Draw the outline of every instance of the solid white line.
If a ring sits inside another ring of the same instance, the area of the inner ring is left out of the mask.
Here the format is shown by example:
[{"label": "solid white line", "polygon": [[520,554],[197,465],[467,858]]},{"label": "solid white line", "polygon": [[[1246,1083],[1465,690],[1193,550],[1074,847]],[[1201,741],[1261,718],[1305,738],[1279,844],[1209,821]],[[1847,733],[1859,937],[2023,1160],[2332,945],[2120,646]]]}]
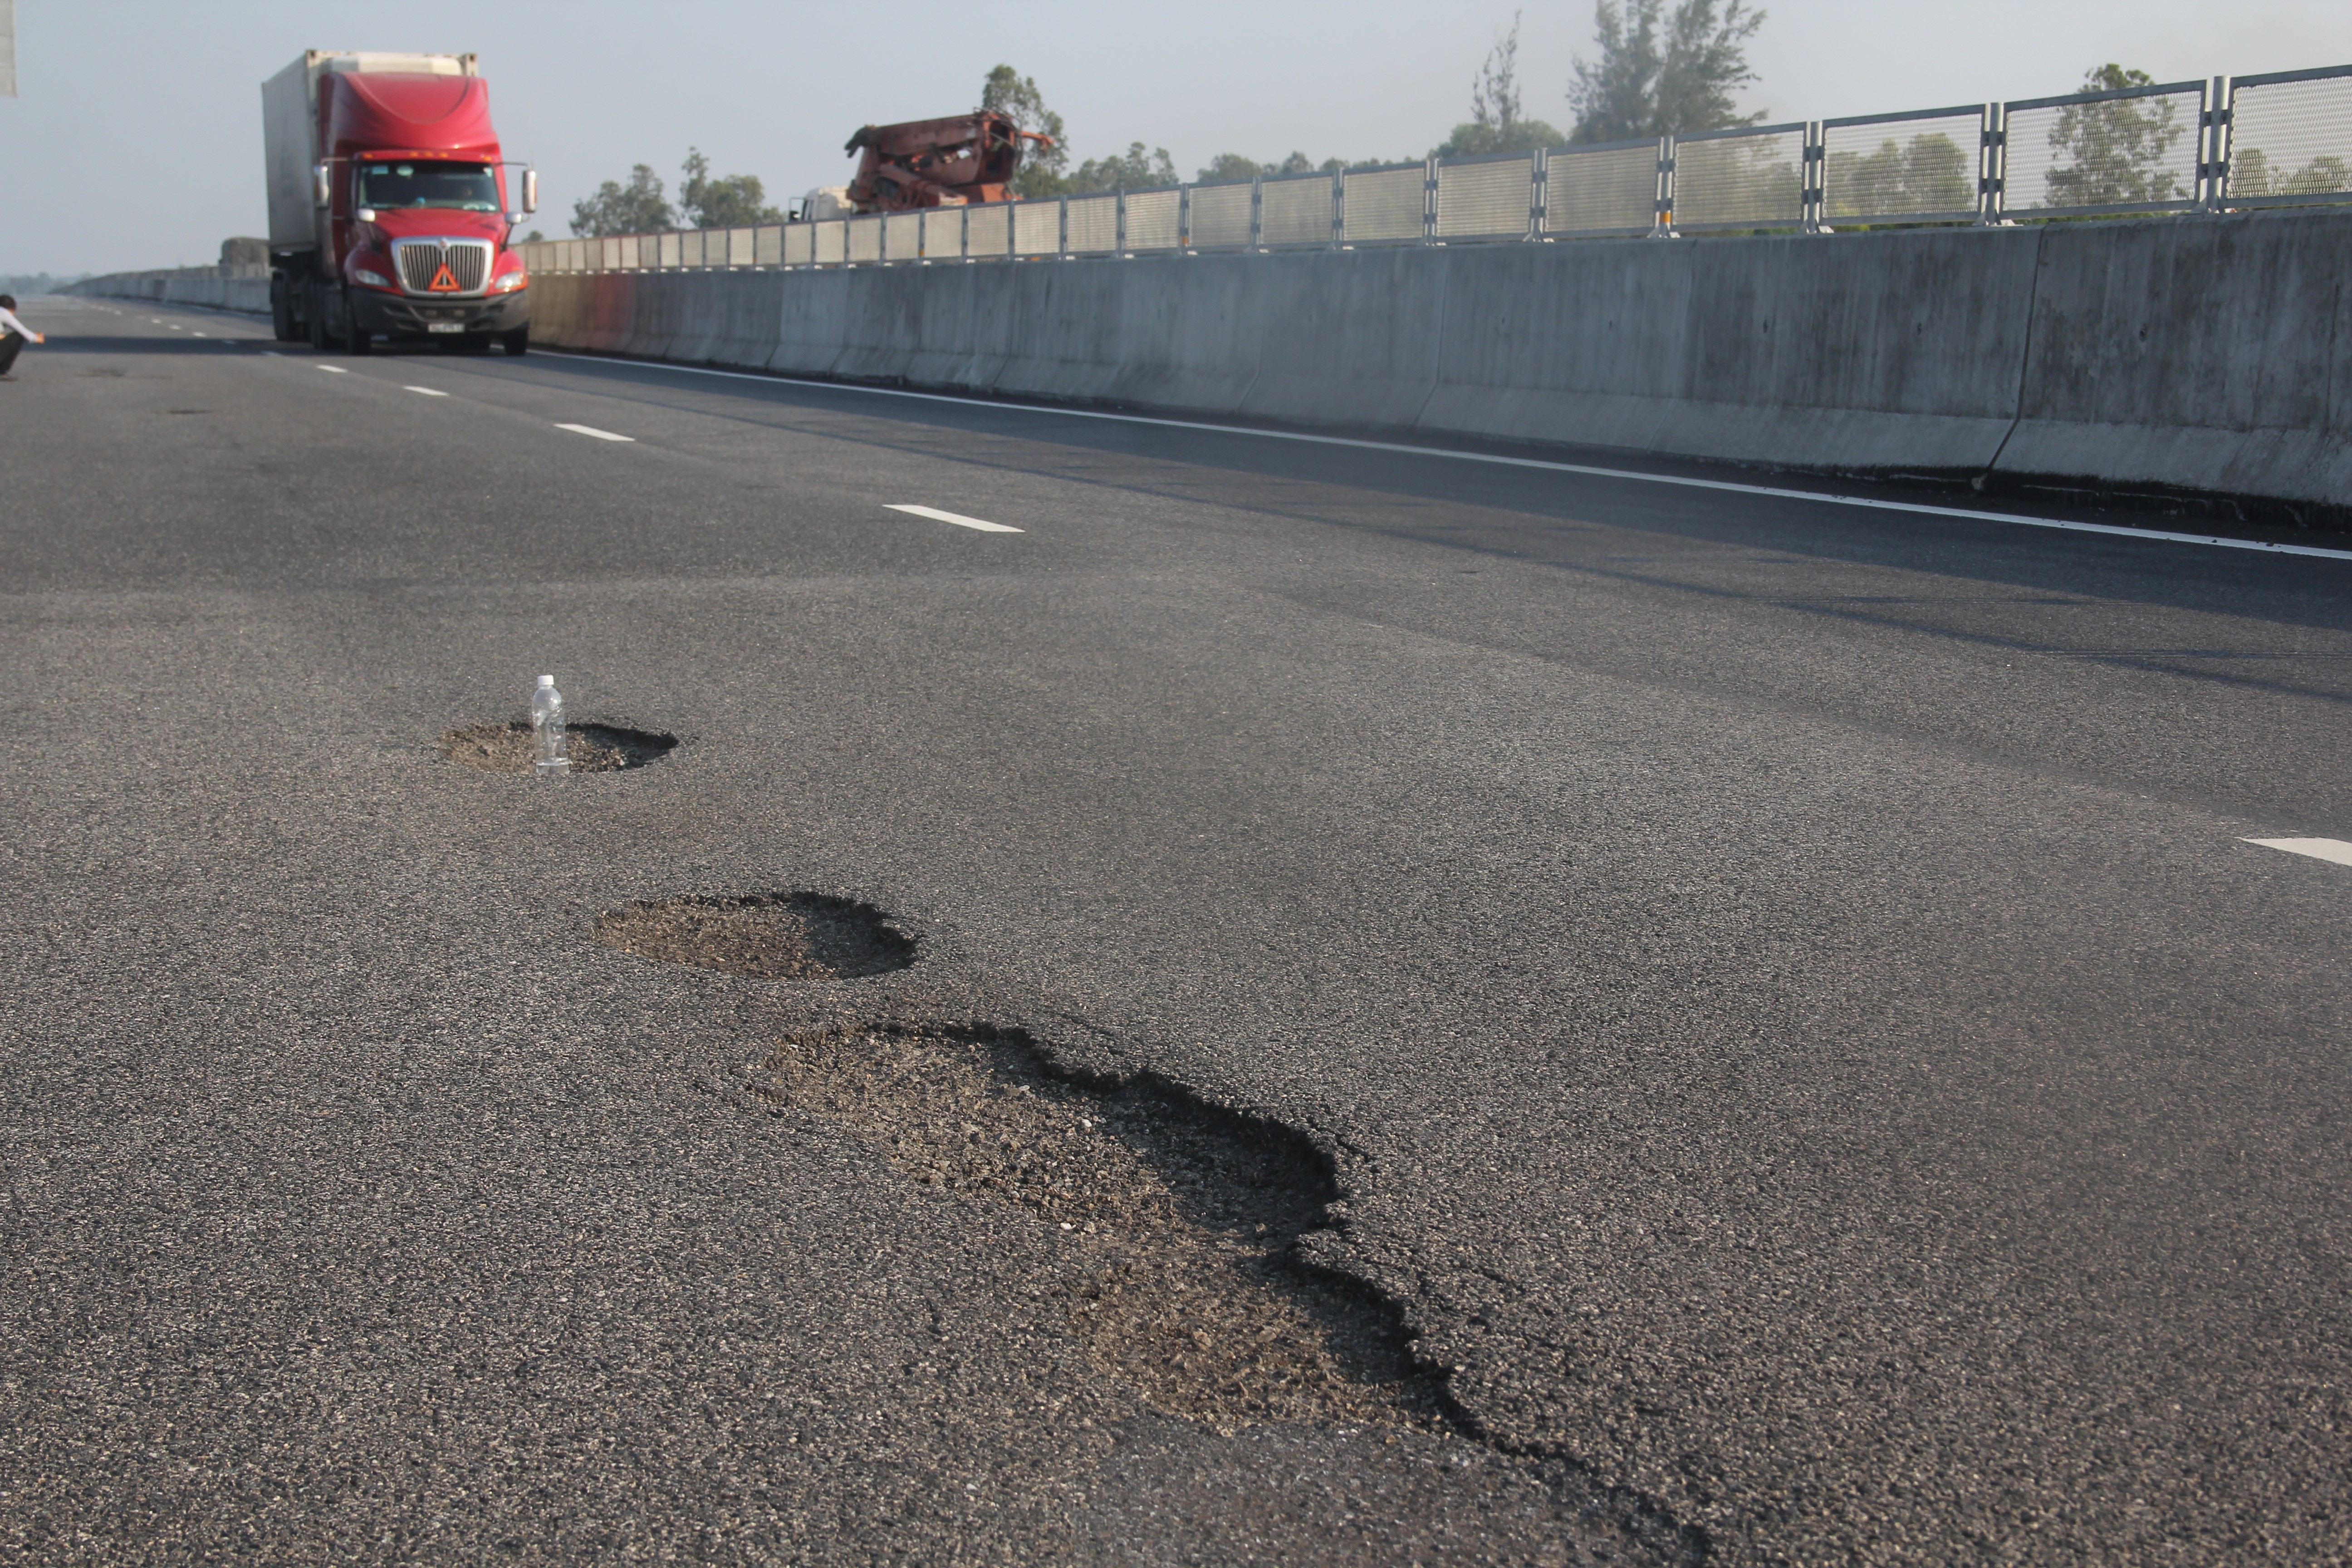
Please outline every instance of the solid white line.
[{"label": "solid white line", "polygon": [[448,395],[446,392],[423,386],[406,385],[402,389],[430,397],[443,397]]},{"label": "solid white line", "polygon": [[887,509],[985,532],[1006,533],[1022,533],[1024,530],[919,505],[905,504],[888,504]]},{"label": "solid white line", "polygon": [[635,438],[577,424],[558,423],[555,427],[607,441],[617,442],[634,442]]},{"label": "solid white line", "polygon": [[2317,858],[2352,868],[2352,843],[2329,838],[2292,838],[2266,839],[2246,838],[2243,842]]},{"label": "solid white line", "polygon": [[596,360],[612,364],[1023,412],[1063,417],[1086,418],[1409,455],[1924,515],[2351,562],[2352,551],[2277,543],[2053,519],[1859,496],[1748,484],[1412,445],[1099,411],[1011,403],[997,400],[636,360],[620,360],[542,349],[534,343],[533,350],[552,358]]},{"label": "solid white line", "polygon": [[347,368],[339,366],[320,364],[313,367],[331,374],[348,374]]}]

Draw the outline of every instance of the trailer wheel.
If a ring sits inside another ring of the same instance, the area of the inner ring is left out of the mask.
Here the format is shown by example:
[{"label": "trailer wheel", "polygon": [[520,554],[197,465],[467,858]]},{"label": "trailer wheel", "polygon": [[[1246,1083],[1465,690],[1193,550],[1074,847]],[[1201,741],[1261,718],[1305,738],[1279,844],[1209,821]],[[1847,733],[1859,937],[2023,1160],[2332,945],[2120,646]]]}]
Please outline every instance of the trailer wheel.
[{"label": "trailer wheel", "polygon": [[511,357],[523,355],[529,351],[529,329],[527,325],[513,330],[504,334],[501,340],[505,353]]},{"label": "trailer wheel", "polygon": [[270,292],[273,331],[277,342],[289,342],[296,341],[299,334],[294,316],[290,280],[281,272],[273,274]]}]

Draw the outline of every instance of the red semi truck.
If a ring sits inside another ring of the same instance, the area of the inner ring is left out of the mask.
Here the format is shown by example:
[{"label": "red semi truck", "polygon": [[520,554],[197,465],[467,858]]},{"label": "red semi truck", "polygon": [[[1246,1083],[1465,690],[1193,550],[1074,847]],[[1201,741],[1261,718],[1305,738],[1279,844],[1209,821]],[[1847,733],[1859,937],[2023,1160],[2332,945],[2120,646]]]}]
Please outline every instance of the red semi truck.
[{"label": "red semi truck", "polygon": [[456,349],[478,351],[498,341],[510,355],[526,353],[529,341],[529,273],[509,243],[514,225],[536,207],[536,172],[504,161],[475,56],[368,54],[313,50],[262,85],[274,322],[277,338],[367,353],[376,339],[437,341]]}]

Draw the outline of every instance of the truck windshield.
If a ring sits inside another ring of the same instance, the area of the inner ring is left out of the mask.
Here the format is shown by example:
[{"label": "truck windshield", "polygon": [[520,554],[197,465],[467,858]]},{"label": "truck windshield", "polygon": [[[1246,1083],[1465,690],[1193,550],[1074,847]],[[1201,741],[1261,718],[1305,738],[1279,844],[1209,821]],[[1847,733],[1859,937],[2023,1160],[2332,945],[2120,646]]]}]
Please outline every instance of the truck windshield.
[{"label": "truck windshield", "polygon": [[363,161],[360,165],[358,205],[380,209],[444,208],[484,212],[499,211],[494,165],[472,163]]}]

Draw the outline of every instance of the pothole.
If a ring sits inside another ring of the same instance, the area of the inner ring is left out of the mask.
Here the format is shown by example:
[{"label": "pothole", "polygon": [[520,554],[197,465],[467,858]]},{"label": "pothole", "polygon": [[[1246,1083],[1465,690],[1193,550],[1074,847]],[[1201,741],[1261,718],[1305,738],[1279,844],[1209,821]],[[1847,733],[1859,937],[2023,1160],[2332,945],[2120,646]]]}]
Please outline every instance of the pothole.
[{"label": "pothole", "polygon": [[650,959],[686,963],[762,978],[853,978],[908,968],[915,958],[915,942],[890,926],[883,913],[861,902],[807,892],[777,896],[678,897],[607,910],[597,918],[592,934],[598,943]]},{"label": "pothole", "polygon": [[1085,1263],[1066,1306],[1099,1367],[1172,1413],[1219,1423],[1290,1421],[1448,1426],[1439,1382],[1414,1360],[1397,1309],[1361,1285],[1297,1261],[1292,1247],[1337,1194],[1327,1163],[1304,1137],[1281,1126],[1210,1107],[1175,1088],[1147,1078],[1083,1083],[1053,1070],[1024,1036],[1003,1031],[874,1026],[795,1034],[751,1071],[754,1093],[838,1121],[919,1183],[1034,1211],[1084,1249]]},{"label": "pothole", "polygon": [[[677,735],[593,722],[568,725],[568,752],[572,773],[598,773],[638,766],[665,755],[679,743]],[[525,773],[534,771],[531,727],[527,722],[511,721],[450,731],[441,739],[443,754],[457,763],[483,772]]]}]

